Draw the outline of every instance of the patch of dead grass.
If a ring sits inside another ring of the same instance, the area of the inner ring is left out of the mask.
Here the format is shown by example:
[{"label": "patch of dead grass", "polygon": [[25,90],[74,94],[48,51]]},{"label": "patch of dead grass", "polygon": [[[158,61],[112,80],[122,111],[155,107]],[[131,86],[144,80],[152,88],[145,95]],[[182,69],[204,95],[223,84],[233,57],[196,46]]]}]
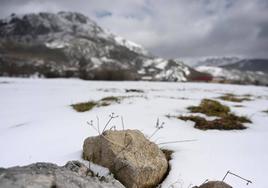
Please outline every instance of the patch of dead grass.
[{"label": "patch of dead grass", "polygon": [[261,111],[268,114],[268,110],[263,110],[265,111]]},{"label": "patch of dead grass", "polygon": [[[194,127],[203,130],[213,129],[224,130],[239,130],[246,129],[246,127],[242,124],[245,123],[251,123],[250,119],[244,116],[238,116],[230,112],[230,108],[229,107],[224,105],[217,101],[209,99],[203,99],[200,104],[199,106],[194,106],[188,107],[188,110],[193,113],[200,113],[204,114],[208,116],[217,116],[218,118],[214,120],[207,120],[206,118],[195,115],[185,116],[174,116],[177,118],[186,121],[191,121],[195,122],[195,123]],[[167,116],[170,117],[175,117],[173,116]]]},{"label": "patch of dead grass", "polygon": [[247,128],[242,124],[245,123],[251,123],[251,122],[247,117],[241,116],[237,116],[233,114],[229,114],[224,116],[223,116],[220,118],[213,120],[210,121],[205,119],[205,118],[198,116],[178,116],[177,118],[182,120],[187,121],[189,120],[195,122],[195,123],[194,127],[203,130],[213,129],[222,130],[242,130]]},{"label": "patch of dead grass", "polygon": [[202,113],[208,116],[216,116],[220,117],[229,113],[230,112],[230,108],[227,106],[223,105],[219,102],[214,100],[208,99],[203,99],[200,104],[199,106],[191,106],[187,108],[190,112],[195,113]]},{"label": "patch of dead grass", "polygon": [[234,105],[233,107],[241,108],[245,106],[242,105]]},{"label": "patch of dead grass", "polygon": [[166,159],[168,160],[166,161],[170,161],[172,159],[172,155],[174,152],[174,151],[167,149],[161,149],[161,150],[164,154]]},{"label": "patch of dead grass", "polygon": [[126,92],[129,93],[133,92],[138,93],[144,93],[144,91],[140,89],[125,89]]},{"label": "patch of dead grass", "polygon": [[90,102],[84,102],[73,104],[72,103],[71,107],[78,112],[85,112],[90,110],[96,106],[97,104],[97,103],[93,101],[88,101]]},{"label": "patch of dead grass", "polygon": [[247,95],[239,96],[229,93],[226,94],[218,98],[225,101],[235,102],[240,103],[244,101],[251,101],[251,95]]},{"label": "patch of dead grass", "polygon": [[164,154],[166,159],[168,162],[168,168],[166,173],[163,177],[162,180],[158,186],[155,187],[161,187],[161,184],[167,177],[168,176],[171,169],[171,167],[170,163],[169,163],[172,158],[172,154],[175,152],[169,149],[165,149],[161,148],[161,150]]},{"label": "patch of dead grass", "polygon": [[98,101],[93,101],[83,102],[75,104],[72,104],[71,107],[78,112],[84,112],[89,111],[95,107],[102,107],[111,105],[113,103],[120,103],[123,98],[123,97],[110,96],[108,97],[103,98]]}]

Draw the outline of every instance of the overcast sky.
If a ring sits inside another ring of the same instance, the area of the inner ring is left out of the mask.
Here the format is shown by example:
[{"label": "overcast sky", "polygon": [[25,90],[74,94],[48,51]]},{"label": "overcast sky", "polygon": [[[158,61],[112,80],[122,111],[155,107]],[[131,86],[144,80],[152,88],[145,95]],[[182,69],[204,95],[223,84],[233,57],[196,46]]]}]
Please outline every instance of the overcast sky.
[{"label": "overcast sky", "polygon": [[80,12],[85,14],[95,20],[98,24],[114,33],[122,36],[137,43],[141,44],[154,54],[160,56],[168,58],[187,57],[218,56],[240,56],[268,58],[268,0],[0,0],[0,16],[5,17],[14,12],[18,14],[32,12],[46,11],[47,12],[55,12],[63,10]]}]

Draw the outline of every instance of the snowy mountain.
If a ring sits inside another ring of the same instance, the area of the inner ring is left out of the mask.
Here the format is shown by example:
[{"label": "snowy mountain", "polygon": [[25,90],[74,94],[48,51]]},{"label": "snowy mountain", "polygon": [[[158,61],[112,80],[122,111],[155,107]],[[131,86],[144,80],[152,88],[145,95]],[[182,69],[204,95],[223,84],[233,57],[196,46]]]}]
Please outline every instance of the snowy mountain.
[{"label": "snowy mountain", "polygon": [[85,79],[118,80],[139,80],[143,79],[150,80],[179,81],[186,81],[201,78],[208,75],[196,71],[180,62],[153,57],[141,46],[104,30],[89,18],[79,13],[65,12],[60,12],[56,14],[46,13],[19,15],[12,15],[6,19],[0,21],[0,75],[15,76],[27,76],[35,74],[46,77],[79,77]]},{"label": "snowy mountain", "polygon": [[206,58],[194,59],[190,59],[192,60],[185,59],[185,61],[184,61],[187,65],[192,67],[205,66],[212,66],[216,67],[223,66],[231,64],[233,64],[242,60],[241,58],[237,57],[204,57]]},{"label": "snowy mountain", "polygon": [[229,69],[237,69],[245,71],[254,71],[259,72],[268,73],[268,59],[243,59],[239,61],[232,64],[225,65],[222,67]]},{"label": "snowy mountain", "polygon": [[240,84],[245,84],[264,85],[268,85],[268,75],[261,72],[245,71],[241,71],[237,69],[228,69],[220,67],[206,66],[200,66],[196,68],[198,71],[210,74],[214,77],[214,81],[219,82],[233,83]]},{"label": "snowy mountain", "polygon": [[268,85],[268,59],[250,59],[235,57],[210,57],[192,60],[194,59],[184,61],[187,65],[192,67],[201,72],[207,73],[213,76],[213,80],[216,82],[238,83],[241,84],[253,84]]}]

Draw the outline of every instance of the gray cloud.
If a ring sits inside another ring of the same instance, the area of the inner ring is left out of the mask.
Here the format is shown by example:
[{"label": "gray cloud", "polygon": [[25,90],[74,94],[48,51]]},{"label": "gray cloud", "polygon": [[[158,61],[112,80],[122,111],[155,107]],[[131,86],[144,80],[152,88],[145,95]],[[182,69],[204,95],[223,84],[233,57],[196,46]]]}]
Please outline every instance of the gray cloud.
[{"label": "gray cloud", "polygon": [[0,16],[4,17],[14,12],[18,14],[43,11],[55,12],[63,10],[68,11],[75,11],[83,13],[89,16],[102,26],[113,32],[137,43],[141,44],[157,55],[169,58],[184,57],[217,56],[224,56],[233,55],[268,58],[267,48],[268,49],[268,0],[167,0],[86,0],[45,0],[0,0]]}]

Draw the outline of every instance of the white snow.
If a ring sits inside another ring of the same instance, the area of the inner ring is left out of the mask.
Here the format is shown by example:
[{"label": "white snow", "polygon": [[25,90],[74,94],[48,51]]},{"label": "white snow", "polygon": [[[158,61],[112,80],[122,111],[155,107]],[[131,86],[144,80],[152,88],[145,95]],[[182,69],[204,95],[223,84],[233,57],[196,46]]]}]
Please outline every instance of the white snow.
[{"label": "white snow", "polygon": [[162,70],[167,66],[168,62],[168,61],[161,58],[158,58],[154,60],[155,63],[157,68],[162,69]]},{"label": "white snow", "polygon": [[[96,121],[96,115],[100,120],[102,127],[106,122],[110,113],[114,113],[123,116],[126,128],[140,130],[147,135],[151,135],[155,129],[155,123],[158,118],[165,123],[164,128],[159,131],[153,138],[157,143],[190,139],[196,139],[196,141],[165,145],[165,147],[175,151],[171,164],[171,170],[162,187],[167,187],[171,186],[181,188],[187,188],[191,185],[199,185],[207,179],[212,180],[221,180],[225,173],[229,170],[253,181],[248,187],[241,180],[229,176],[225,181],[235,187],[263,188],[268,187],[267,177],[268,167],[268,144],[267,140],[268,134],[268,115],[262,112],[268,108],[268,88],[264,87],[194,83],[138,82],[121,82],[87,81],[72,79],[34,79],[0,78],[0,167],[8,167],[18,165],[24,165],[39,161],[46,161],[63,165],[69,160],[81,160],[81,156],[83,141],[86,137],[96,135],[95,131],[85,123],[91,120]],[[204,98],[216,98],[224,93],[251,94],[255,100],[243,102],[243,108],[234,107],[235,103],[221,101],[225,104],[230,106],[233,112],[250,117],[254,124],[247,124],[248,129],[240,131],[219,131],[215,130],[203,131],[194,128],[193,123],[189,121],[185,122],[177,119],[167,119],[166,114],[178,115],[187,113],[187,106],[196,105]],[[122,96],[129,95],[134,96],[123,100],[121,104],[115,104],[105,107],[96,108],[89,112],[79,113],[73,110],[69,105],[74,103],[100,99],[106,96]],[[145,91],[143,94],[125,93],[125,89],[141,89]],[[117,129],[121,129],[121,119],[115,119],[111,125],[117,125]]]},{"label": "white snow", "polygon": [[226,76],[226,74],[227,70],[226,72],[225,69],[219,67],[207,66],[199,66],[195,69],[201,72],[205,72],[211,74],[215,77],[222,77],[220,76],[224,77]]},{"label": "white snow", "polygon": [[140,53],[144,55],[148,55],[148,53],[142,46],[131,41],[127,40],[122,37],[117,35],[113,35],[116,42],[120,45],[124,46],[133,51],[137,53]]},{"label": "white snow", "polygon": [[234,80],[247,83],[249,81],[252,83],[257,82],[262,83],[260,84],[267,85],[268,83],[268,78],[266,74],[261,74],[251,71],[242,71],[234,69],[230,70],[223,68],[219,67],[207,66],[200,66],[196,67],[196,70],[207,73],[211,74],[213,77],[217,78],[223,78],[229,80]]},{"label": "white snow", "polygon": [[69,46],[69,43],[62,41],[52,41],[54,42],[46,43],[45,42],[46,47],[53,49],[59,49]]},{"label": "white snow", "polygon": [[233,64],[237,62],[238,62],[244,58],[241,56],[204,56],[206,57],[192,58],[180,58],[180,60],[182,60],[186,64],[192,67],[205,66],[212,66],[216,67]]}]

